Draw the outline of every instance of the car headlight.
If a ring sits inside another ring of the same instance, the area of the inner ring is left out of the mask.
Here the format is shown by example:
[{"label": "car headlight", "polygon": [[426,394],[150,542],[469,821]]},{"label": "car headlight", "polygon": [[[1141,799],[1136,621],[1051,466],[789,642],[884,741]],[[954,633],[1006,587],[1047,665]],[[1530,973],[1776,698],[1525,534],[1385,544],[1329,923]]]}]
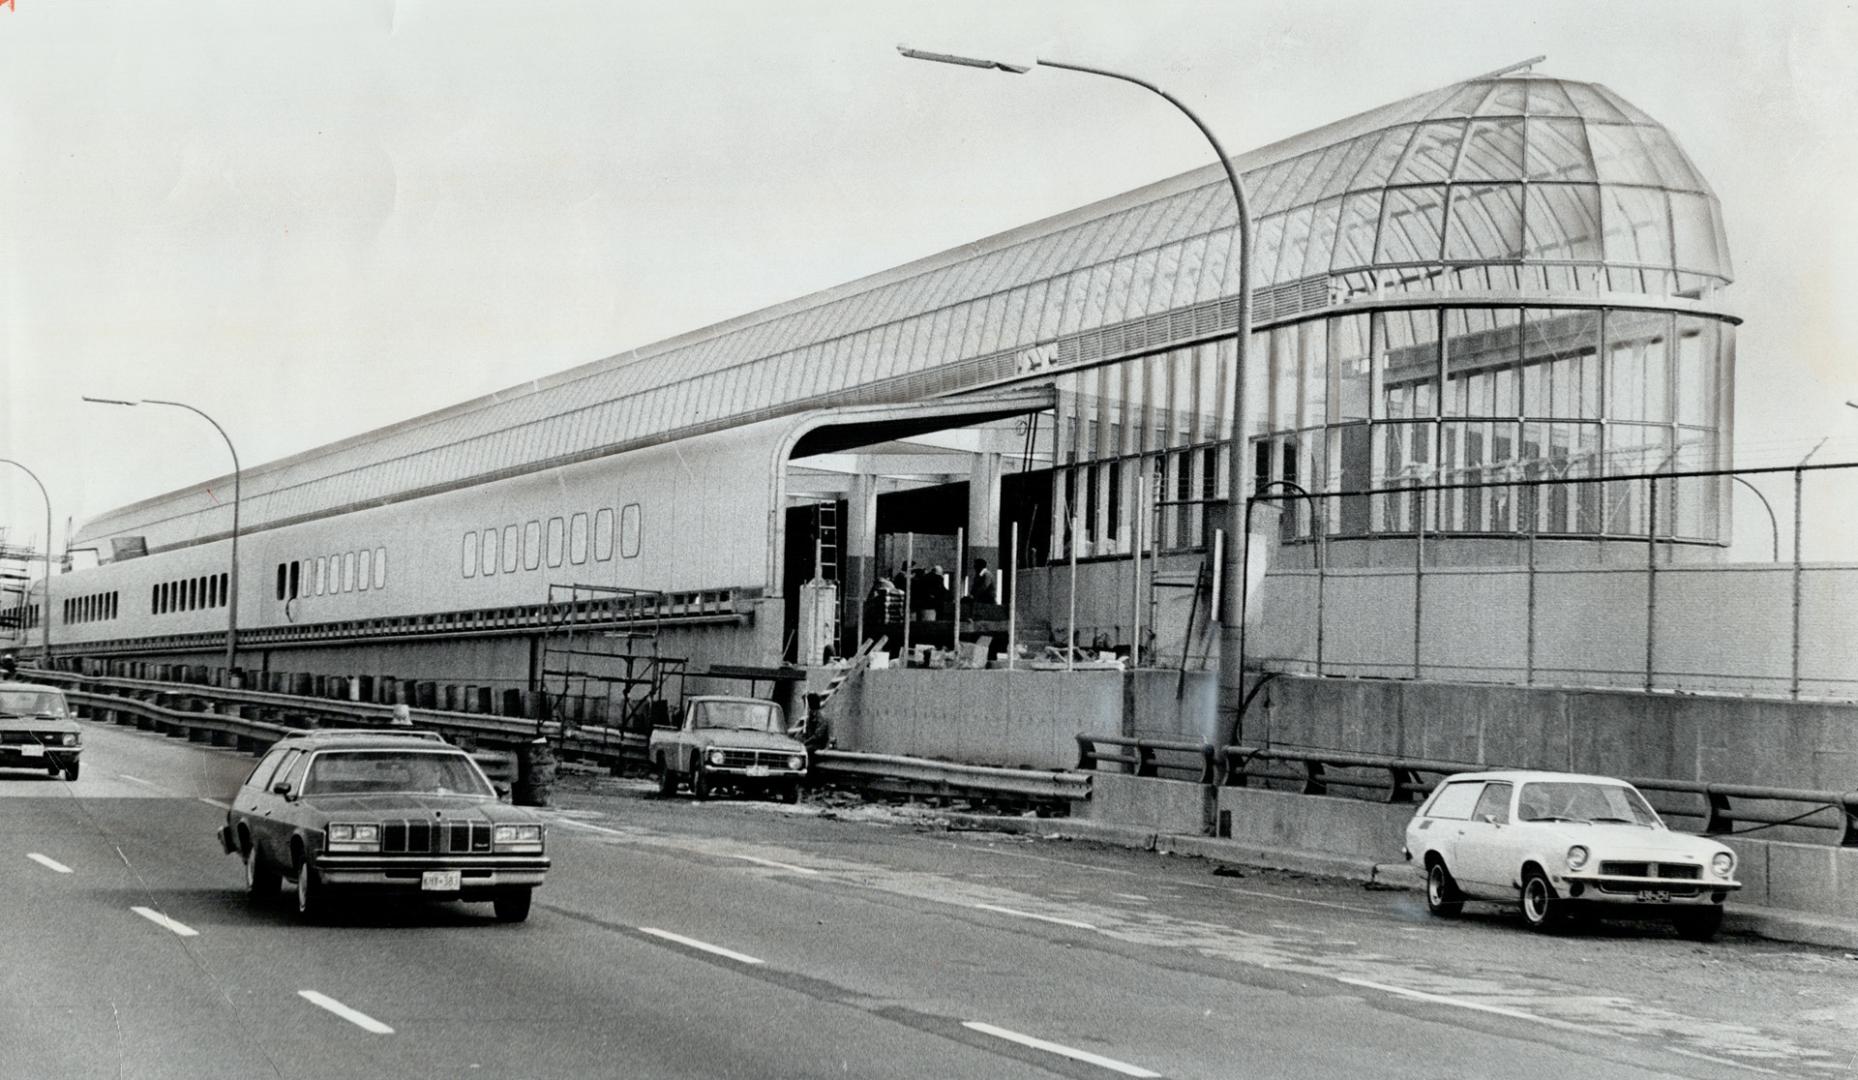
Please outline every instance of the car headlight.
[{"label": "car headlight", "polygon": [[542,827],[537,824],[507,824],[495,826],[493,830],[493,844],[497,849],[508,851],[531,850],[539,851],[542,846]]},{"label": "car headlight", "polygon": [[329,826],[327,832],[328,850],[332,852],[358,852],[379,850],[380,841],[380,827],[375,824],[336,823]]},{"label": "car headlight", "polygon": [[787,758],[787,765],[788,769],[796,771],[803,769],[805,764],[805,758],[800,755],[792,755]]},{"label": "car headlight", "polygon": [[716,765],[721,765],[724,761],[724,751],[719,748],[713,748],[708,751],[707,757],[710,763]]},{"label": "car headlight", "polygon": [[77,733],[64,733],[61,738],[61,744],[68,747],[78,745],[78,737]]},{"label": "car headlight", "polygon": [[1580,871],[1587,863],[1590,856],[1589,848],[1579,845],[1574,845],[1569,848],[1566,855],[1567,868],[1571,871]]},{"label": "car headlight", "polygon": [[1721,852],[1714,855],[1711,860],[1711,869],[1716,876],[1726,879],[1730,877],[1735,865],[1735,857],[1730,852]]}]

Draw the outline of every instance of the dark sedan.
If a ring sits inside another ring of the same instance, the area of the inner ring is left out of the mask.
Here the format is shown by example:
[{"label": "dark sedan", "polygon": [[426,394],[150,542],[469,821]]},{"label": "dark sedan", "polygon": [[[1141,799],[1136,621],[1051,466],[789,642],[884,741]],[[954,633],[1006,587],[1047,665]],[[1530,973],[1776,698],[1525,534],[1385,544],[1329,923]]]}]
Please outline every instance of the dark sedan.
[{"label": "dark sedan", "polygon": [[498,920],[514,922],[527,918],[533,893],[549,867],[544,824],[534,812],[500,803],[494,789],[469,754],[424,732],[322,731],[289,736],[273,746],[241,787],[218,834],[224,851],[242,856],[248,890],[259,899],[274,897],[285,878],[293,882],[298,913],[308,920],[320,914],[333,890],[492,902]]}]

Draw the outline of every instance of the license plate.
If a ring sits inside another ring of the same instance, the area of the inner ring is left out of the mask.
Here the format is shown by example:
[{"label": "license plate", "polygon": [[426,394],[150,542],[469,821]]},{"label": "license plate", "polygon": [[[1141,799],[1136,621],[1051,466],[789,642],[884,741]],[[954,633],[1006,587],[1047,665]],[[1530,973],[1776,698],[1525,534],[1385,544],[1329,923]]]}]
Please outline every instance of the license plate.
[{"label": "license plate", "polygon": [[43,757],[45,752],[42,745],[35,743],[21,745],[18,747],[20,755],[31,758]]},{"label": "license plate", "polygon": [[421,886],[422,891],[458,891],[461,886],[461,872],[454,870],[449,871],[427,871],[422,873]]},{"label": "license plate", "polygon": [[770,771],[769,767],[761,765],[747,766],[746,773],[748,777],[755,778],[766,777],[770,775]]},{"label": "license plate", "polygon": [[1642,890],[1637,893],[1637,898],[1640,902],[1663,903],[1668,903],[1670,899],[1669,891],[1657,890]]}]

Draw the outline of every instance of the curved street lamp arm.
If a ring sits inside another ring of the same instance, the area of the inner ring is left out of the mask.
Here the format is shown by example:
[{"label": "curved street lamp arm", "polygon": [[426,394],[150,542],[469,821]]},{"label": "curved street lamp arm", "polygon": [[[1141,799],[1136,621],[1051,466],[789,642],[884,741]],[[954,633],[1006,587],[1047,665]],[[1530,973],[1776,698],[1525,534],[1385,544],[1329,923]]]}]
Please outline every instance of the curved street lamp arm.
[{"label": "curved street lamp arm", "polygon": [[40,492],[46,508],[46,526],[44,558],[45,567],[44,608],[41,625],[43,658],[48,668],[52,653],[51,638],[52,614],[52,535],[53,515],[48,493],[39,477],[29,468],[22,463],[12,459],[0,458],[0,463],[14,465],[30,477]]}]

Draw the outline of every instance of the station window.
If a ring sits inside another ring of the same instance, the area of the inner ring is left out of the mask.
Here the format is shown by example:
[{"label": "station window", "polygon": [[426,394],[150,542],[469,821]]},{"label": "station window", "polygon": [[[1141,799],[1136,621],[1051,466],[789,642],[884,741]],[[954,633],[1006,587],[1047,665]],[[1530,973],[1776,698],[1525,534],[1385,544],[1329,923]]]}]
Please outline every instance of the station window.
[{"label": "station window", "polygon": [[374,559],[372,575],[373,587],[378,590],[386,587],[387,575],[387,553],[384,546],[374,549]]},{"label": "station window", "polygon": [[495,526],[483,530],[482,536],[481,559],[481,572],[485,575],[491,575],[496,573],[499,565],[498,546],[499,531]]},{"label": "station window", "polygon": [[515,524],[503,526],[502,539],[502,570],[506,573],[512,573],[518,569],[521,553],[519,545],[518,529]]},{"label": "station window", "polygon": [[292,561],[289,565],[288,597],[293,600],[301,595],[302,561]]},{"label": "station window", "polygon": [[534,570],[540,566],[542,555],[541,546],[542,534],[540,522],[532,520],[525,525],[523,535],[523,569]]},{"label": "station window", "polygon": [[332,553],[329,557],[329,569],[328,592],[332,594],[338,594],[343,591],[343,561],[341,553]]},{"label": "station window", "polygon": [[343,592],[352,592],[356,590],[357,562],[356,553],[352,551],[343,555]]},{"label": "station window", "polygon": [[279,563],[276,567],[276,575],[275,598],[280,601],[286,599],[287,572],[285,563]]},{"label": "station window", "polygon": [[162,613],[160,602],[161,588],[159,585],[151,586],[150,607],[150,611],[152,615],[158,615]]},{"label": "station window", "polygon": [[640,547],[641,505],[635,502],[626,505],[622,511],[620,537],[622,558],[630,559],[638,556]]},{"label": "station window", "polygon": [[318,596],[325,595],[327,564],[327,556],[318,556],[316,559],[314,576],[315,582],[314,594]]},{"label": "station window", "polygon": [[474,531],[463,534],[461,549],[461,572],[463,577],[468,579],[476,576],[479,558],[478,541],[478,534]]},{"label": "station window", "polygon": [[559,517],[551,517],[547,525],[547,565],[552,568],[562,566],[564,559],[565,533],[565,521]]},{"label": "station window", "polygon": [[614,514],[611,508],[602,508],[596,512],[594,524],[594,556],[597,561],[609,561],[613,555]]},{"label": "station window", "polygon": [[569,560],[576,565],[585,564],[588,553],[588,515],[584,512],[576,512],[570,520],[569,533]]},{"label": "station window", "polygon": [[219,576],[221,586],[220,591],[222,599],[222,606],[224,606],[229,595],[229,575],[223,571]]},{"label": "station window", "polygon": [[373,549],[362,549],[359,554],[357,577],[357,586],[360,591],[367,591],[372,587],[373,567]]}]

